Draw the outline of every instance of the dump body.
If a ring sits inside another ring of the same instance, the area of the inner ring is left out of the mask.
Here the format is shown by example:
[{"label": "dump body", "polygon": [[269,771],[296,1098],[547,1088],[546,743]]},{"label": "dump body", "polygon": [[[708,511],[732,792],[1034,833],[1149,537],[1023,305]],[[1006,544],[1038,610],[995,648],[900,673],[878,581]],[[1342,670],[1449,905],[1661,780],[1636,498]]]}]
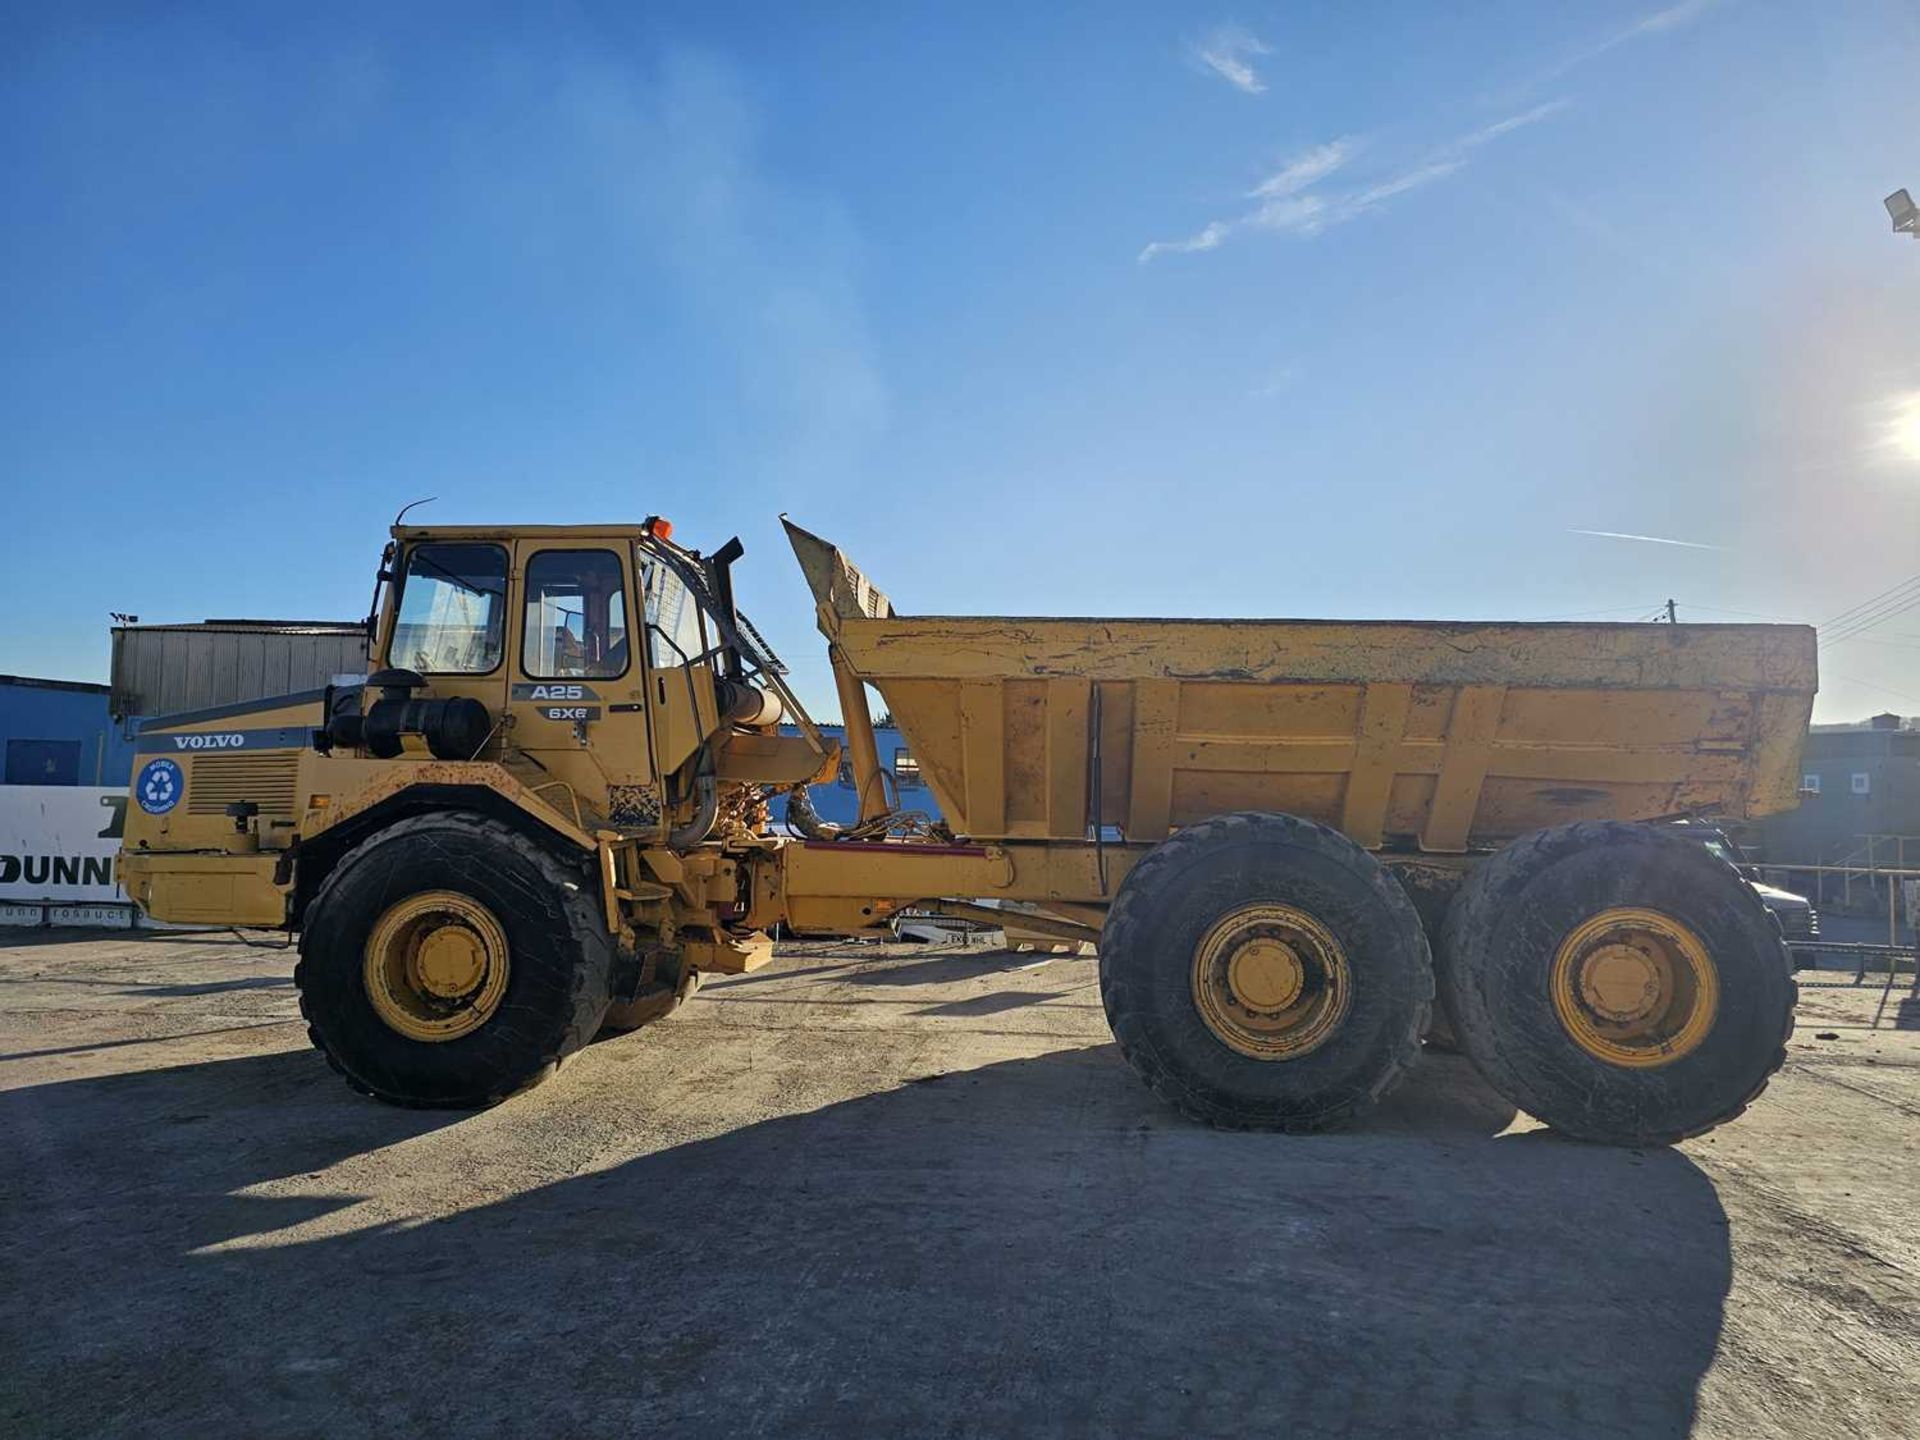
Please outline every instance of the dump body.
[{"label": "dump body", "polygon": [[1288,812],[1337,827],[1366,846],[1459,854],[1550,825],[1588,818],[1643,820],[1698,812],[1748,817],[1793,807],[1816,679],[1814,630],[1805,626],[904,617],[826,542],[800,531],[792,537],[820,605],[820,621],[847,667],[884,697],[956,833],[979,839],[1080,839],[1111,826],[1140,843],[1229,810]]}]

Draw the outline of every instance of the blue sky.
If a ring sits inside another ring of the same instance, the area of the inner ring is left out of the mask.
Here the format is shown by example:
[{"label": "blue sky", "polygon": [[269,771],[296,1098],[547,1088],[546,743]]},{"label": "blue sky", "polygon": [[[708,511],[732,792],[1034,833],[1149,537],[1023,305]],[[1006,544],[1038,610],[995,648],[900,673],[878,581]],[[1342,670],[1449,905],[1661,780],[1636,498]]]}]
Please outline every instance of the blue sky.
[{"label": "blue sky", "polygon": [[[907,612],[1637,619],[1673,596],[1684,618],[1828,620],[1920,571],[1920,244],[1891,234],[1880,197],[1920,181],[1920,9],[1910,3],[1507,3],[1472,5],[607,5],[45,6],[0,9],[0,603],[0,671],[102,679],[110,609],[161,619],[355,616],[393,511],[430,494],[423,521],[584,521],[668,514],[689,543],[747,542],[741,597],[813,698],[831,696],[802,584],[778,533],[780,510],[843,543]],[[1920,709],[1920,607],[1824,650],[1821,719]]]}]

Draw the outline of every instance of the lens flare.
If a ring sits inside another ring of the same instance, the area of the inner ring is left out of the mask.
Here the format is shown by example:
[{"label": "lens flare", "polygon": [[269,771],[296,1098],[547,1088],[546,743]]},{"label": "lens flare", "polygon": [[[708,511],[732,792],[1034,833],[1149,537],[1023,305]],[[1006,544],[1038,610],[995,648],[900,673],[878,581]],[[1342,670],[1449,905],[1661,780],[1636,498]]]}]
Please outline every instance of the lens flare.
[{"label": "lens flare", "polygon": [[1920,392],[1903,396],[1894,402],[1893,412],[1886,438],[1889,449],[1904,461],[1920,464]]}]

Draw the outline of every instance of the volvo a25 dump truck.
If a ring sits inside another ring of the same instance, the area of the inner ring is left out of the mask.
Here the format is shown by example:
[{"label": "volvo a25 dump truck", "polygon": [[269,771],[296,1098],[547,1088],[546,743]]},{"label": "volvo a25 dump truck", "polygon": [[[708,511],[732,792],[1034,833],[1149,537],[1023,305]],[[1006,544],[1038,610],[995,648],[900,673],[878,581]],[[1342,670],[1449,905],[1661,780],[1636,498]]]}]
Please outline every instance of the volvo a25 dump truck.
[{"label": "volvo a25 dump truck", "polygon": [[[1777,924],[1734,868],[1663,821],[1698,816],[1749,817],[1792,807],[1816,677],[1813,631],[1778,625],[1545,624],[903,616],[833,545],[788,524],[835,674],[860,820],[838,829],[817,822],[805,794],[842,762],[797,701],[778,660],[732,601],[736,540],[703,557],[656,517],[636,526],[394,527],[376,581],[370,672],[313,692],[150,720],[141,731],[118,877],[159,920],[297,931],[297,990],[313,1043],[356,1090],[400,1105],[482,1107],[536,1082],[597,1034],[664,1016],[707,975],[750,971],[771,958],[771,935],[878,932],[906,907],[989,921],[1017,901],[1023,930],[1096,943],[1102,1001],[1120,1050],[1158,1096],[1215,1125],[1309,1132],[1348,1122],[1407,1073],[1437,1006],[1464,1052],[1512,1103],[1573,1137],[1628,1144],[1673,1141],[1738,1115],[1781,1062],[1796,992]],[[877,690],[911,745],[944,819],[903,812],[876,755],[867,688]],[[774,833],[767,801],[785,791],[798,833]]]}]

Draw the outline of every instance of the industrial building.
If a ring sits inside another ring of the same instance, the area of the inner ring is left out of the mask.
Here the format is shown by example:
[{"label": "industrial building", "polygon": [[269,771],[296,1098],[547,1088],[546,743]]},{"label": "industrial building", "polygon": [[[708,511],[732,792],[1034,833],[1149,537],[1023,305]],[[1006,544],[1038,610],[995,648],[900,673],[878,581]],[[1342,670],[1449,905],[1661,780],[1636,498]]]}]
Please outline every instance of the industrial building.
[{"label": "industrial building", "polygon": [[5,748],[4,784],[125,787],[129,780],[135,735],[143,718],[317,689],[339,676],[367,673],[365,626],[357,622],[210,620],[194,624],[120,626],[113,629],[110,683],[0,675],[0,740]]},{"label": "industrial building", "polygon": [[1749,844],[1770,865],[1920,864],[1920,731],[1897,714],[1882,714],[1860,724],[1814,726],[1803,749],[1800,803],[1797,809],[1768,817],[1751,826]]},{"label": "industrial building", "polygon": [[0,675],[0,749],[4,749],[4,785],[0,787],[0,925],[125,925],[132,920],[130,904],[112,880],[112,857],[119,848],[137,734],[144,719],[318,689],[337,677],[367,673],[365,628],[361,623],[210,620],[196,624],[120,626],[114,630],[109,683]]},{"label": "industrial building", "polygon": [[133,747],[128,727],[112,719],[108,684],[0,674],[0,744],[4,749],[4,784],[9,785],[126,785]]},{"label": "industrial building", "polygon": [[213,619],[193,624],[117,626],[113,631],[111,702],[116,717],[142,717],[177,713],[320,689],[339,676],[367,674],[367,635],[362,622]]}]

